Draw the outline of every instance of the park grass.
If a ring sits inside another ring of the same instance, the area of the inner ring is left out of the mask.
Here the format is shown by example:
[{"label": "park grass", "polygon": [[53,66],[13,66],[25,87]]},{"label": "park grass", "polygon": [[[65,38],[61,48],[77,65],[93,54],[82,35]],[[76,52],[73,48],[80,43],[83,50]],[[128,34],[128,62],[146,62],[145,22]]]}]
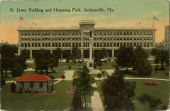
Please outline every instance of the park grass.
[{"label": "park grass", "polygon": [[[152,97],[156,99],[160,99],[161,100],[161,104],[156,108],[154,109],[159,110],[160,110],[163,105],[169,106],[168,105],[168,100],[169,94],[168,96],[169,92],[168,94],[169,90],[169,82],[165,81],[159,81],[159,85],[155,86],[147,86],[144,84],[144,80],[136,80],[136,88],[135,92],[136,94],[134,100],[135,104],[135,108],[139,110],[137,111],[142,111],[146,110],[145,111],[149,110],[149,108],[147,104],[141,104],[143,103],[139,102],[138,97],[142,96],[143,94],[147,94]],[[129,80],[127,81],[131,81],[131,82],[135,80]]]},{"label": "park grass", "polygon": [[113,62],[109,61],[105,62],[102,62],[102,64],[99,68],[98,66],[94,69],[113,69]]},{"label": "park grass", "polygon": [[[11,94],[10,91],[10,84],[6,84],[6,85],[2,87],[1,94],[1,108],[5,110],[14,110],[18,111],[27,110],[65,110],[68,108],[70,108],[73,96],[73,94],[70,94],[66,92],[66,89],[71,86],[72,86],[72,81],[64,80],[54,85],[55,93],[56,94]],[[86,96],[87,103],[91,103],[91,96],[89,95]],[[82,96],[82,101],[83,103],[84,99]],[[56,82],[55,80],[52,82]]]},{"label": "park grass", "polygon": [[10,91],[10,84],[6,84],[2,89],[2,94],[1,98],[2,102],[2,109],[9,110],[29,110],[27,109],[34,110],[42,110],[40,109],[47,110],[63,110],[70,107],[70,106],[72,99],[73,95],[71,94],[66,93],[66,89],[70,86],[72,85],[72,81],[65,81],[65,80],[60,82],[55,85],[54,86],[55,92],[56,90],[55,94],[38,94],[11,94]]},{"label": "park grass", "polygon": [[35,69],[36,67],[35,63],[26,63],[28,67]]},{"label": "park grass", "polygon": [[[160,110],[163,105],[164,105],[168,106],[168,102],[169,82],[165,81],[159,81],[159,85],[155,86],[146,86],[144,83],[145,80],[129,80],[127,81],[131,82],[135,81],[136,82],[135,97],[133,99],[135,107],[135,110],[138,111],[149,111],[149,108],[148,104],[142,104],[138,99],[138,97],[142,96],[143,94],[147,94],[152,97],[156,99],[160,99],[161,103],[157,108],[154,109],[156,110]],[[101,88],[102,82],[103,81],[96,81],[98,88],[102,101],[103,103],[104,99]]]},{"label": "park grass", "polygon": [[[84,65],[86,65],[86,62],[78,63],[79,62],[74,63],[72,62],[67,63],[63,62],[60,62],[56,68],[54,69],[59,71],[66,70],[77,70],[81,68],[83,68]],[[69,68],[70,67],[72,68]]]},{"label": "park grass", "polygon": [[37,72],[33,71],[24,71],[24,74],[35,74]]}]

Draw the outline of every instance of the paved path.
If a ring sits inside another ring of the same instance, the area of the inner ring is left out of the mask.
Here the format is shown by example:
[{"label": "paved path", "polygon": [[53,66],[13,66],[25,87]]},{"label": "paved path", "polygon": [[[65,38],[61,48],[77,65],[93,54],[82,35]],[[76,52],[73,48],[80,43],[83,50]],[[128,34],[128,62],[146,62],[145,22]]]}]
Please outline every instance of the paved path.
[{"label": "paved path", "polygon": [[88,73],[93,75],[94,74],[95,75],[99,73],[101,73],[101,71],[97,69],[94,69],[92,70]]},{"label": "paved path", "polygon": [[100,96],[98,91],[94,91],[93,94],[93,96],[91,96],[91,106],[93,110],[94,111],[104,111],[104,109]]},{"label": "paved path", "polygon": [[165,79],[153,78],[143,78],[139,77],[141,78],[137,77],[125,77],[125,79],[133,79],[138,80],[136,79],[141,80],[145,80],[146,79],[157,80],[166,81],[170,81],[169,79]]},{"label": "paved path", "polygon": [[[170,111],[170,81],[169,84],[169,103],[168,108]],[[169,79],[170,77],[170,70],[169,72]]]},{"label": "paved path", "polygon": [[35,69],[29,68],[28,68],[23,71],[35,71]]},{"label": "paved path", "polygon": [[116,70],[112,69],[109,69],[105,71],[109,74],[109,76],[113,75],[111,74]]},{"label": "paved path", "polygon": [[74,70],[68,70],[64,72],[65,78],[65,80],[73,80],[73,78]]},{"label": "paved path", "polygon": [[[132,77],[125,77],[125,79],[138,80],[149,80],[147,79],[153,80],[166,81],[170,81],[170,79],[166,79],[152,78],[146,78]],[[107,78],[108,77],[104,77],[100,78],[101,81],[102,80]],[[100,79],[99,78],[95,77],[95,80],[99,80]]]},{"label": "paved path", "polygon": [[15,81],[13,80],[9,81],[5,81],[5,83],[15,83]]},{"label": "paved path", "polygon": [[54,85],[60,82],[61,81],[63,80],[61,79],[53,83]]}]

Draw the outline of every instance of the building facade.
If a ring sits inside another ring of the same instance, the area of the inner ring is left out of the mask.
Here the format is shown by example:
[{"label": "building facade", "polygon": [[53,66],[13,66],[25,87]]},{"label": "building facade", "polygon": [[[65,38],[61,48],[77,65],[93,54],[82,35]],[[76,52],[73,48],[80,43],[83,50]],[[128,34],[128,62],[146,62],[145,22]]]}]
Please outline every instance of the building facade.
[{"label": "building facade", "polygon": [[21,76],[17,78],[16,79],[16,91],[19,92],[33,91],[34,93],[34,91],[39,92],[51,92],[52,90],[52,82],[50,81],[50,77],[43,75],[38,74],[34,74],[28,75],[25,74]]},{"label": "building facade", "polygon": [[[30,58],[32,58],[35,52],[41,49],[43,49],[47,50],[52,53],[55,50],[59,47],[63,52],[63,58],[65,58],[66,53],[71,53],[72,47],[79,47],[81,51],[81,57],[84,58],[89,58],[89,44],[90,40],[93,44],[93,50],[94,54],[96,50],[101,50],[104,48],[108,51],[109,55],[109,57],[113,57],[116,55],[116,51],[118,50],[120,46],[134,46],[132,47],[141,46],[146,50],[150,50],[155,47],[155,32],[156,30],[152,28],[99,28],[95,27],[95,23],[92,21],[81,21],[78,28],[59,28],[61,29],[51,28],[46,29],[44,28],[20,28],[18,29],[19,35],[19,40],[18,47],[19,55],[23,50],[27,50],[30,54]],[[90,33],[93,39],[91,41],[90,37]]]},{"label": "building facade", "polygon": [[168,51],[170,47],[170,26],[165,26],[165,47]]}]

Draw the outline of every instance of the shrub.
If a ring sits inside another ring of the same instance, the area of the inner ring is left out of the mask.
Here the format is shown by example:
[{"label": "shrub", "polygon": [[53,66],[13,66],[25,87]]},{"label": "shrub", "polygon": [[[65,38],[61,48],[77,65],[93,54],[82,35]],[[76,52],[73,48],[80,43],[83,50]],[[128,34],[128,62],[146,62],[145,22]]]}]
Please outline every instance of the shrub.
[{"label": "shrub", "polygon": [[67,63],[69,63],[69,59],[67,57],[66,62]]},{"label": "shrub", "polygon": [[98,73],[97,76],[99,79],[103,76],[102,75],[101,73]]},{"label": "shrub", "polygon": [[1,87],[5,85],[5,79],[2,78],[1,83]]},{"label": "shrub", "polygon": [[79,60],[78,59],[78,63],[81,63],[83,61]]},{"label": "shrub", "polygon": [[76,60],[73,60],[73,63],[76,63]]},{"label": "shrub", "polygon": [[168,107],[165,105],[164,104],[161,108],[161,110],[167,110]]},{"label": "shrub", "polygon": [[79,90],[76,90],[73,96],[72,103],[71,102],[72,110],[74,111],[78,111],[83,109],[83,106],[80,92],[77,91]]},{"label": "shrub", "polygon": [[150,96],[147,94],[143,94],[142,96],[138,97],[138,100],[143,104],[148,103],[150,110],[153,110],[157,108],[160,103],[161,105],[161,103],[160,99],[154,98]]},{"label": "shrub", "polygon": [[55,77],[51,75],[50,76],[51,79],[55,79]]},{"label": "shrub", "polygon": [[94,69],[96,69],[96,65],[94,65]]},{"label": "shrub", "polygon": [[17,84],[13,83],[11,85],[11,93],[17,92],[16,91],[16,85]]},{"label": "shrub", "polygon": [[69,69],[71,69],[71,66],[68,66]]},{"label": "shrub", "polygon": [[112,60],[110,58],[106,60],[109,62]]},{"label": "shrub", "polygon": [[65,75],[62,75],[61,78],[64,79],[65,79]]}]

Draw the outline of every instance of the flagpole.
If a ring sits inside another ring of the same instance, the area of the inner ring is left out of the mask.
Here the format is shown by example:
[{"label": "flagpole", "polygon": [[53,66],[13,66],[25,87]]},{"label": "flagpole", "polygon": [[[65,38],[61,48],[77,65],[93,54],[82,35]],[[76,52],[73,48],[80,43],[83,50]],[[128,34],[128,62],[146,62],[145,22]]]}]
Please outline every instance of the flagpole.
[{"label": "flagpole", "polygon": [[154,19],[153,21],[152,28],[156,27],[155,26]]},{"label": "flagpole", "polygon": [[18,26],[19,24],[19,29],[21,26],[21,20],[23,20],[23,17],[20,16]]},{"label": "flagpole", "polygon": [[18,26],[20,29],[20,21],[21,21],[19,17],[19,21]]}]

